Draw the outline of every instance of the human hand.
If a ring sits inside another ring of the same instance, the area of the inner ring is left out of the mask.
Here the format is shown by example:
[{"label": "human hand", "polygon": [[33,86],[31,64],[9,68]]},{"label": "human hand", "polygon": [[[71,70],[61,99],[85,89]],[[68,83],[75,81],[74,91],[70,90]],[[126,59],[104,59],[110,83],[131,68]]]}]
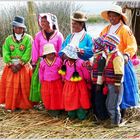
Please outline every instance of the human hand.
[{"label": "human hand", "polygon": [[120,90],[120,86],[116,85],[115,86],[115,93],[118,94],[119,94]]},{"label": "human hand", "polygon": [[125,54],[123,55],[125,64],[127,64],[129,59],[128,55]]},{"label": "human hand", "polygon": [[90,61],[89,60],[85,60],[87,61],[84,61],[82,65],[83,65],[84,68],[85,66],[88,70],[92,70],[92,65]]},{"label": "human hand", "polygon": [[36,68],[36,65],[32,65],[32,71],[34,72]]},{"label": "human hand", "polygon": [[79,48],[77,48],[77,52],[78,54],[83,55],[84,54],[84,50]]},{"label": "human hand", "polygon": [[100,93],[102,89],[102,85],[97,84],[96,87],[96,93]]},{"label": "human hand", "polygon": [[17,64],[16,67],[17,70],[20,71],[22,67],[22,65],[21,64]]},{"label": "human hand", "polygon": [[18,70],[15,65],[11,65],[10,67],[13,73],[17,73],[18,71]]}]

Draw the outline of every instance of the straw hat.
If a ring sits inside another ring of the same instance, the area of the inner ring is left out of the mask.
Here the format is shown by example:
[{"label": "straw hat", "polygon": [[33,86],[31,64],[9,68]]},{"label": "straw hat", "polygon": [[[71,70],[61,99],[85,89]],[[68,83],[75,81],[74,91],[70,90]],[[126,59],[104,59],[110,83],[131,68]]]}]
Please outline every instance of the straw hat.
[{"label": "straw hat", "polygon": [[13,26],[19,27],[26,28],[24,21],[24,18],[20,16],[15,16],[14,19],[11,24]]},{"label": "straw hat", "polygon": [[101,11],[101,16],[107,21],[109,21],[108,14],[109,11],[117,13],[121,15],[125,23],[127,22],[127,17],[123,14],[122,9],[120,6],[116,5],[112,5],[109,9],[102,12]]},{"label": "straw hat", "polygon": [[77,51],[75,46],[71,44],[68,44],[62,51],[66,56],[72,59],[78,59]]},{"label": "straw hat", "polygon": [[71,17],[71,19],[75,21],[84,22],[88,20],[87,16],[82,12],[80,11],[76,11],[76,13],[75,11]]},{"label": "straw hat", "polygon": [[56,52],[55,48],[53,44],[45,44],[43,48],[44,48],[43,51],[43,55],[51,54],[52,53],[56,53]]}]

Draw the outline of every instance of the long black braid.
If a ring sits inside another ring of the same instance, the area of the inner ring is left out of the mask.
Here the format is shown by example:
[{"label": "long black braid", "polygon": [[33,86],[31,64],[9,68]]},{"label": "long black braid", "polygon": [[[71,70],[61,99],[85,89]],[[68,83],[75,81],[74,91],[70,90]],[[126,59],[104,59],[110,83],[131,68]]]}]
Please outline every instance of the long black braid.
[{"label": "long black braid", "polygon": [[80,81],[80,79],[76,80],[74,79],[76,78],[80,78],[80,76],[77,70],[76,69],[76,61],[74,61],[74,71],[72,75],[72,79],[75,81]]},{"label": "long black braid", "polygon": [[60,74],[65,75],[66,73],[66,61],[67,63],[68,59],[66,59],[63,64],[61,68],[58,72]]}]

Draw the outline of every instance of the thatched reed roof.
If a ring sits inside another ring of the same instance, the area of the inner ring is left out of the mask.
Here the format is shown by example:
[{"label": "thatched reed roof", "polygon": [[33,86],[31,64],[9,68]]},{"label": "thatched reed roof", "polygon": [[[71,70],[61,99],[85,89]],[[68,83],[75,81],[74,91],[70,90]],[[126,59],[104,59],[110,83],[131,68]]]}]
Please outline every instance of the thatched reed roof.
[{"label": "thatched reed roof", "polygon": [[119,1],[115,4],[122,6],[120,7],[124,7],[132,9],[136,8],[140,8],[140,1]]}]

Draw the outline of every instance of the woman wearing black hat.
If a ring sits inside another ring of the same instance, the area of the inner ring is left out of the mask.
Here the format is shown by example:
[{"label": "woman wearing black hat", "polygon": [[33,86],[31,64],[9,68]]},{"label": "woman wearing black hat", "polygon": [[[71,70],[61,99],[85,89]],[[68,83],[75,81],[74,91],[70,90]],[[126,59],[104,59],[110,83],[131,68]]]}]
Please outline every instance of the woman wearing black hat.
[{"label": "woman wearing black hat", "polygon": [[28,109],[32,108],[32,103],[28,100],[30,91],[31,70],[31,67],[29,63],[31,57],[32,37],[29,35],[25,33],[26,26],[25,26],[24,22],[24,18],[19,16],[16,16],[12,22],[11,24],[13,28],[13,34],[7,37],[3,46],[3,59],[6,64],[1,78],[0,87],[0,104],[4,104],[6,109],[9,110],[13,111],[17,109]]}]

